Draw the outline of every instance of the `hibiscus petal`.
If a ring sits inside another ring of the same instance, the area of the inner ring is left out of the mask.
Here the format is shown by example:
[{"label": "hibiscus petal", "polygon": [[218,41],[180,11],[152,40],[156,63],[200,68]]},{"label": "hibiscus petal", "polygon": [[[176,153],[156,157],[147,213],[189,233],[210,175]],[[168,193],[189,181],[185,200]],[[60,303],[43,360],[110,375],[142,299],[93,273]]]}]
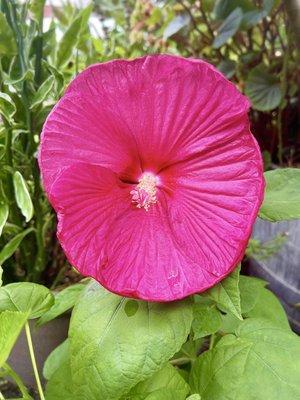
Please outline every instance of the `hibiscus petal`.
[{"label": "hibiscus petal", "polygon": [[[264,185],[262,163],[260,152],[255,140],[247,127],[241,131],[235,130],[233,125],[229,141],[219,146],[217,141],[214,146],[205,148],[194,157],[174,165],[164,172],[165,185],[170,194],[168,201],[170,220],[173,235],[180,244],[190,260],[200,263],[201,267],[214,274],[216,278],[225,276],[241,261],[258,211],[263,198]],[[199,282],[195,284],[201,292],[206,283]]]},{"label": "hibiscus petal", "polygon": [[241,115],[245,118],[250,103],[237,89],[209,64],[201,60],[194,60],[168,55],[142,57],[131,61],[121,60],[93,65],[77,76],[70,85],[65,96],[52,111],[45,124],[40,155],[40,163],[43,173],[43,180],[47,190],[60,170],[77,161],[91,162],[110,168],[116,172],[122,172],[131,180],[135,181],[142,170],[150,170],[157,172],[163,168],[186,157],[199,149],[199,140],[212,131],[216,134],[227,125],[226,132],[230,131],[230,120]]},{"label": "hibiscus petal", "polygon": [[50,193],[50,201],[57,210],[58,220],[58,229],[57,234],[61,244],[71,264],[75,266],[83,275],[96,276],[98,268],[104,263],[106,263],[105,248],[105,242],[108,231],[112,223],[118,216],[122,210],[127,208],[130,203],[130,198],[128,186],[121,183],[116,174],[103,167],[80,163],[72,166],[64,170],[56,180],[52,186]]},{"label": "hibiscus petal", "polygon": [[45,188],[48,191],[55,180],[63,170],[76,163],[91,163],[103,166],[123,175],[124,179],[140,174],[140,167],[136,145],[129,129],[124,122],[117,114],[117,110],[110,108],[106,103],[101,103],[101,99],[69,94],[63,97],[54,108],[47,119],[43,129],[39,157],[39,162]]},{"label": "hibiscus petal", "polygon": [[183,250],[173,234],[167,213],[167,208],[163,194],[160,194],[158,203],[147,212],[141,208],[129,209],[115,221],[107,237],[107,264],[98,270],[96,278],[104,286],[110,290],[121,295],[153,301],[169,301],[182,298],[196,291],[195,281],[201,282],[201,288],[213,286],[217,278],[208,271],[202,268],[199,263],[187,258]]}]

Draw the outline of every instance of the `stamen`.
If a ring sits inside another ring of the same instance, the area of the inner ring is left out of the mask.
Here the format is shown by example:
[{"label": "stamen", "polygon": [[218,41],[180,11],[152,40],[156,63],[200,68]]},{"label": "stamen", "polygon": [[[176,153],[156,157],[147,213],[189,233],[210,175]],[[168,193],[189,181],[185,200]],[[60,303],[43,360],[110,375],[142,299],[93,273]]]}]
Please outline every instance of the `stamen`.
[{"label": "stamen", "polygon": [[134,187],[136,188],[129,193],[132,195],[132,202],[136,204],[137,208],[144,208],[147,212],[151,205],[157,202],[156,192],[157,192],[156,186],[157,182],[157,178],[153,174],[149,173],[144,173],[142,177],[139,179],[139,183]]}]

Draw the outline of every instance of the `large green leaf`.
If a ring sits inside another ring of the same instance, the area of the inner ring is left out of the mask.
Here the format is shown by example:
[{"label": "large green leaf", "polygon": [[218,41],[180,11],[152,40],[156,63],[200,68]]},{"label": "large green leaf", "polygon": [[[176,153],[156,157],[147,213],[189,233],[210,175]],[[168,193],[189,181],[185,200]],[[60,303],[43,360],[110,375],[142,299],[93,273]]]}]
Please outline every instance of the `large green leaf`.
[{"label": "large green leaf", "polygon": [[[66,352],[61,360],[61,363],[57,370],[54,371],[51,377],[46,386],[45,396],[46,400],[75,400],[73,393],[73,384],[70,366],[69,356]],[[80,398],[76,399],[77,400],[81,400]]]},{"label": "large green leaf", "polygon": [[195,339],[198,339],[214,333],[218,331],[222,323],[222,319],[221,314],[214,304],[212,305],[208,305],[200,303],[195,303],[193,307],[194,315],[194,319],[192,325]]},{"label": "large green leaf", "polygon": [[162,388],[164,389],[159,389],[154,392],[150,393],[144,400],[180,400],[181,398],[182,397],[178,398],[178,396],[177,392],[171,389],[166,389]]},{"label": "large green leaf", "polygon": [[19,246],[24,237],[34,230],[32,229],[34,228],[29,228],[18,234],[5,245],[0,252],[0,265],[2,265],[6,260],[12,256]]},{"label": "large green leaf", "polygon": [[230,313],[234,314],[237,318],[242,319],[241,312],[241,304],[239,287],[239,283],[240,265],[226,278],[218,284],[202,294],[208,297],[216,302],[216,303],[220,309]]},{"label": "large green leaf", "polygon": [[123,400],[144,400],[152,393],[162,389],[167,390],[172,390],[172,392],[176,394],[176,400],[185,400],[187,395],[190,390],[189,386],[176,369],[168,363],[160,370],[155,373],[149,378],[135,386],[129,393],[124,396]]},{"label": "large green leaf", "polygon": [[240,275],[239,284],[240,293],[241,297],[241,311],[243,315],[248,312],[254,308],[256,304],[259,300],[262,290],[267,283],[263,281],[254,277],[250,277],[242,275]]},{"label": "large green leaf", "polygon": [[31,319],[39,317],[51,307],[54,301],[53,295],[51,294],[50,290],[43,286],[38,284],[26,282],[20,283],[14,283],[3,286],[0,289],[0,312],[5,310],[26,312]]},{"label": "large green leaf", "polygon": [[299,372],[300,368],[300,338],[286,329],[281,329],[268,321],[257,319],[248,319],[241,324],[234,335],[226,335],[213,349],[203,353],[193,365],[191,373],[191,388],[196,393],[200,393],[202,400],[271,400],[275,399],[288,400],[300,398]]},{"label": "large green leaf", "polygon": [[139,382],[145,380],[158,370],[179,350],[186,339],[192,323],[192,303],[188,300],[164,304],[139,301],[139,306],[137,312],[129,318],[125,311],[125,306],[128,299],[115,295],[105,290],[97,282],[92,282],[86,289],[73,311],[70,328],[71,369],[76,388],[75,395],[83,400],[113,400],[118,399]]},{"label": "large green leaf", "polygon": [[10,96],[5,93],[0,92],[0,114],[2,114],[8,122],[12,122],[12,118],[16,111],[16,107],[13,101]]},{"label": "large green leaf", "polygon": [[33,206],[31,198],[25,181],[23,177],[19,171],[14,172],[13,181],[14,186],[15,196],[17,204],[25,218],[26,222],[29,222],[33,215]]},{"label": "large green leaf", "polygon": [[259,213],[259,217],[274,222],[283,220],[300,219],[300,169],[292,168],[286,168],[284,169],[278,169],[265,172],[264,176],[266,181],[266,188],[264,200]]},{"label": "large green leaf", "polygon": [[24,325],[27,319],[27,314],[22,312],[3,311],[5,312],[0,312],[0,368],[2,367],[3,363],[5,363],[14,344],[18,337],[20,332]]},{"label": "large green leaf", "polygon": [[43,373],[44,377],[48,380],[50,380],[54,374],[60,367],[60,366],[66,362],[69,362],[69,339],[67,339],[63,342],[51,352],[46,361],[43,368]]},{"label": "large green leaf", "polygon": [[283,307],[277,297],[269,290],[261,287],[259,295],[259,299],[251,310],[250,310],[244,315],[247,317],[258,318],[265,319],[270,321],[274,324],[278,325],[282,328],[290,330],[288,319]]},{"label": "large green leaf", "polygon": [[221,25],[218,30],[217,34],[214,40],[213,45],[214,48],[218,48],[220,47],[237,32],[240,26],[241,22],[243,18],[243,14],[242,9],[238,7],[230,13],[223,23]]},{"label": "large green leaf", "polygon": [[9,212],[9,208],[7,204],[3,202],[1,202],[0,205],[0,237],[2,234],[3,228],[7,220]]},{"label": "large green leaf", "polygon": [[78,14],[72,22],[63,36],[59,44],[56,59],[56,67],[61,67],[65,65],[69,60],[80,39],[80,37],[85,28],[86,28],[88,19],[92,10],[92,3],[80,12]]},{"label": "large green leaf", "polygon": [[245,83],[245,91],[246,95],[250,98],[253,108],[254,108],[260,111],[268,111],[278,107],[281,101],[282,97],[279,79],[275,75],[268,72],[267,68],[263,65],[259,65],[252,69],[248,75],[247,79]]},{"label": "large green leaf", "polygon": [[17,47],[13,32],[8,23],[5,16],[1,11],[0,14],[0,57],[4,55],[9,56],[11,56],[17,54]]},{"label": "large green leaf", "polygon": [[74,306],[82,291],[85,287],[86,284],[81,283],[75,284],[66,288],[60,292],[55,295],[55,301],[51,308],[41,316],[41,317],[36,324],[40,326],[50,321],[69,310]]}]

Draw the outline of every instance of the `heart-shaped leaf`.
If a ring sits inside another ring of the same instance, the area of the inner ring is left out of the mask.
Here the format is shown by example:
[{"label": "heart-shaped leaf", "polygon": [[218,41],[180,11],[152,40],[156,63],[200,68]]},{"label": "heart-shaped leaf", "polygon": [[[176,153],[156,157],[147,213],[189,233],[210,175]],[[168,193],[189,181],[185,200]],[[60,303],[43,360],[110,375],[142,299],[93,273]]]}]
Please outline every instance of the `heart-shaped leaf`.
[{"label": "heart-shaped leaf", "polygon": [[86,289],[73,311],[70,328],[71,369],[75,388],[75,396],[85,399],[94,400],[111,400],[118,399],[139,382],[148,378],[157,371],[179,350],[186,339],[192,323],[192,303],[188,300],[169,303],[151,303],[140,301],[138,309],[134,315],[128,317],[125,310],[127,299],[113,294],[103,289],[97,282],[92,282]]},{"label": "heart-shaped leaf", "polygon": [[54,298],[49,289],[41,285],[33,283],[25,282],[20,283],[14,283],[3,286],[0,289],[0,312],[5,310],[14,311],[19,311],[27,313],[30,319],[38,318],[51,307],[54,301]]},{"label": "heart-shaped leaf", "polygon": [[245,91],[246,95],[250,98],[253,108],[254,108],[260,111],[268,111],[278,107],[281,101],[282,97],[279,79],[273,74],[269,73],[267,69],[264,65],[259,65],[252,69],[247,78],[245,85]]},{"label": "heart-shaped leaf", "polygon": [[300,368],[300,339],[290,331],[281,328],[265,320],[250,318],[241,323],[234,335],[227,335],[219,341],[215,348],[203,353],[194,364],[192,368],[190,381],[192,390],[196,393],[200,393],[202,400],[247,400],[251,398],[258,400],[277,399],[279,394],[280,400],[288,400],[300,398],[299,374]]},{"label": "heart-shaped leaf", "polygon": [[265,172],[264,175],[266,182],[266,188],[264,200],[259,213],[259,217],[274,222],[283,220],[300,219],[300,169],[294,168],[283,168]]}]

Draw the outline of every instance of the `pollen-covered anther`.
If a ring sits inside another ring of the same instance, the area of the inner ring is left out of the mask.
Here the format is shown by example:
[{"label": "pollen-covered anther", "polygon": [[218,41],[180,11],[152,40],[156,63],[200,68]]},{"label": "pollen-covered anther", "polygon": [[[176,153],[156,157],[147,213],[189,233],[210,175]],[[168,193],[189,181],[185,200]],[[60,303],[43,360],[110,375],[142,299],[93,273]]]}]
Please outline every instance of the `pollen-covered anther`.
[{"label": "pollen-covered anther", "polygon": [[156,194],[157,190],[156,186],[157,182],[157,178],[153,174],[149,173],[144,173],[142,177],[139,179],[139,183],[135,187],[130,193],[132,196],[132,202],[135,203],[137,208],[144,208],[147,212],[151,205],[156,203],[157,199]]}]

